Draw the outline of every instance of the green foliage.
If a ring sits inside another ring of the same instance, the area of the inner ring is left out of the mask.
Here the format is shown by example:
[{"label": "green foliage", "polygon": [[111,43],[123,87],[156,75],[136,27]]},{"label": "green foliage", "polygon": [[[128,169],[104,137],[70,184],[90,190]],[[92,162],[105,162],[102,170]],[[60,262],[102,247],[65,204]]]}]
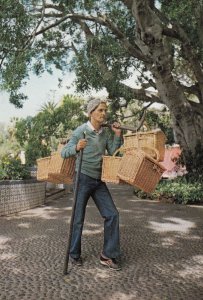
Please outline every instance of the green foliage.
[{"label": "green foliage", "polygon": [[143,199],[153,199],[152,195],[147,193],[143,191],[138,188],[134,188],[134,193],[138,198]]},{"label": "green foliage", "polygon": [[[181,159],[183,159],[183,156],[187,163],[187,167],[188,173],[186,176],[188,180],[192,182],[194,181],[198,181],[203,183],[203,164],[202,166],[203,158],[203,145],[202,147],[200,142],[199,142],[196,147],[195,150],[195,155],[193,156],[190,152],[188,153],[183,150],[183,155],[182,153]],[[180,163],[182,162],[181,160]]]},{"label": "green foliage", "polygon": [[26,166],[21,164],[21,163],[20,159],[11,157],[12,156],[6,155],[4,156],[3,156],[0,162],[0,180],[16,180],[27,179],[31,178],[30,173],[26,168]]},{"label": "green foliage", "polygon": [[[151,130],[159,128],[163,131],[166,136],[167,141],[166,143],[171,145],[174,144],[174,137],[172,125],[171,118],[169,111],[164,107],[157,108],[157,109],[149,107],[146,111],[144,120],[143,125],[140,130],[142,130],[145,126],[149,130]],[[112,115],[116,116],[116,119],[121,121],[123,123],[134,126],[136,128],[138,127],[140,123],[140,119],[142,119],[143,111],[145,105],[140,104],[138,101],[133,101],[126,109],[125,107],[119,110],[118,108],[112,107],[112,103],[111,101],[110,110],[110,114],[109,119],[112,120]]]},{"label": "green foliage", "polygon": [[[75,58],[72,62],[77,76],[76,83],[78,91],[84,92],[91,89],[93,87],[97,90],[101,89],[106,85],[111,94],[117,94],[117,83],[128,78],[131,74],[130,67],[132,63],[131,59],[127,55],[124,48],[120,46],[116,40],[112,37],[107,35],[105,33],[90,39],[87,43],[80,51],[76,59]],[[108,68],[105,70],[100,67],[104,61],[108,64]],[[111,73],[111,77],[108,73],[109,70]],[[104,76],[104,72],[107,74]],[[114,78],[114,81],[111,79]]]},{"label": "green foliage", "polygon": [[32,51],[28,51],[31,49],[25,47],[29,38],[29,28],[34,24],[30,17],[27,13],[24,7],[19,1],[7,0],[1,0],[0,21],[0,67],[1,72],[0,79],[0,89],[6,89],[10,94],[10,102],[18,107],[22,107],[23,102],[27,97],[18,91],[23,86],[23,81],[28,75],[28,64],[30,63],[30,59]]},{"label": "green foliage", "polygon": [[[141,103],[148,103],[161,102],[166,104],[173,116],[173,125],[176,132],[177,141],[184,147],[187,153],[190,149],[193,155],[192,161],[196,160],[194,149],[203,124],[196,117],[198,110],[192,107],[190,100],[195,99],[202,118],[202,99],[201,88],[202,76],[201,72],[203,43],[202,24],[203,7],[202,0],[180,1],[174,0],[144,1],[136,8],[138,2],[134,1],[131,8],[130,1],[106,0],[64,1],[56,0],[44,1],[40,0],[26,1],[1,0],[0,25],[0,48],[1,88],[7,90],[11,95],[10,101],[20,108],[26,98],[22,93],[21,88],[29,77],[30,71],[34,71],[38,75],[45,71],[52,73],[54,67],[63,71],[72,70],[76,71],[76,82],[77,90],[84,92],[106,88],[114,112],[119,116],[123,99],[125,108],[136,99]],[[39,139],[39,155],[44,154],[43,144],[50,152],[53,140],[49,137],[58,138],[77,124],[77,119],[71,118],[71,123],[66,121],[68,117],[57,107],[52,113],[49,111],[43,112],[30,122],[18,125],[22,135],[18,135],[19,140],[24,147],[27,141],[30,145],[27,152],[32,162],[37,153],[31,158],[31,149],[34,145],[33,141]],[[161,119],[151,112],[147,116],[152,124],[161,120],[158,125],[167,135],[168,143],[173,143],[173,134],[171,126],[167,126],[169,120],[165,116]],[[199,129],[193,144],[187,136],[194,130]],[[152,87],[156,93],[149,95],[145,91]],[[63,116],[65,121],[59,122]],[[161,4],[154,8],[155,3]],[[187,117],[192,114],[191,120]],[[24,133],[20,127],[25,129]]]},{"label": "green foliage", "polygon": [[0,158],[7,154],[11,153],[15,156],[17,156],[19,154],[20,150],[22,150],[14,135],[15,129],[15,122],[13,123],[11,122],[8,127],[2,125],[1,127],[0,125]]},{"label": "green foliage", "polygon": [[[131,11],[121,1],[111,0],[62,1],[52,0],[47,4],[45,15],[43,15],[43,1],[25,1],[1,0],[0,25],[0,39],[2,43],[0,50],[0,55],[2,74],[1,79],[3,87],[8,90],[11,96],[11,102],[21,108],[26,96],[19,92],[24,80],[29,77],[29,72],[31,68],[36,74],[40,74],[46,70],[52,72],[52,66],[64,71],[74,69],[77,75],[76,83],[79,91],[86,91],[91,88],[100,89],[106,86],[111,98],[120,98],[124,93],[126,98],[132,99],[131,93],[121,87],[119,83],[138,72],[134,83],[145,83],[150,79],[146,68],[133,51],[133,47],[139,51],[139,41],[135,40],[138,34],[136,26],[136,21]],[[199,32],[201,22],[202,0],[181,1],[181,5],[177,0],[168,1],[160,0],[162,13],[172,20],[183,26],[191,39],[191,44],[200,51]],[[83,15],[108,18],[111,25],[107,26],[98,22],[75,18],[60,18],[74,13]],[[121,42],[122,38],[131,44],[126,46]],[[181,48],[177,41],[178,51],[181,57]],[[153,9],[153,0],[151,5]]]},{"label": "green foliage", "polygon": [[184,176],[182,177],[178,177],[174,179],[161,180],[158,184],[154,192],[150,194],[146,193],[139,189],[135,189],[134,192],[136,196],[142,199],[158,199],[161,201],[180,204],[199,204],[199,203],[203,204],[203,186],[201,181],[194,180],[194,177],[192,180],[187,178],[188,177]]},{"label": "green foliage", "polygon": [[[169,21],[171,21],[175,24],[182,27],[189,38],[188,39],[189,44],[194,49],[194,53],[196,53],[200,64],[203,62],[203,33],[202,29],[203,21],[202,17],[203,13],[203,4],[202,0],[193,0],[189,1],[185,0],[181,1],[174,0],[170,1],[165,0],[161,0],[163,13],[168,17]],[[177,77],[180,81],[184,81],[188,86],[193,85],[196,79],[189,63],[188,65],[187,52],[187,46],[185,51],[181,44],[177,42],[175,46],[173,46],[176,57],[174,68]]]},{"label": "green foliage", "polygon": [[174,142],[173,128],[172,127],[170,113],[164,108],[161,110],[156,109],[158,110],[152,109],[154,110],[148,110],[146,114],[146,118],[145,118],[148,128],[152,130],[153,129],[160,128],[164,133],[166,135],[167,141],[166,143],[172,145]]},{"label": "green foliage", "polygon": [[[91,26],[92,33],[91,38],[87,38],[87,44],[82,36],[80,23],[76,20],[68,18],[52,29],[46,31],[34,38],[39,25],[42,20],[39,11],[42,6],[42,1],[23,1],[3,0],[1,14],[4,25],[0,26],[0,32],[2,31],[1,41],[5,41],[5,47],[0,48],[0,53],[3,58],[1,67],[2,71],[2,88],[5,88],[11,95],[10,101],[20,108],[26,98],[19,90],[29,76],[30,68],[38,75],[45,71],[52,73],[52,67],[65,71],[74,69],[77,75],[76,85],[79,91],[86,91],[91,88],[100,89],[104,87],[104,83],[108,85],[112,94],[118,94],[118,81],[127,79],[132,72],[130,69],[132,67],[134,59],[132,60],[124,48],[112,35],[110,30],[104,26],[98,25],[92,26],[92,22],[87,22],[88,26]],[[85,13],[94,15],[101,10],[104,13],[108,13],[108,17],[126,34],[126,37],[133,41],[135,21],[131,15],[121,2],[115,1],[89,1],[50,1],[50,5],[53,4],[53,13],[61,13],[65,15],[74,11],[76,13]],[[108,68],[112,74],[111,78],[104,76],[101,67],[104,61],[108,64]],[[41,25],[42,27],[54,22],[53,17],[47,15]],[[73,45],[77,52],[77,55],[73,56]],[[7,20],[12,20],[12,22],[7,22]]]},{"label": "green foliage", "polygon": [[[185,0],[181,1],[175,0],[167,1],[169,0],[160,0],[160,1],[162,5],[162,10],[169,18],[171,20],[175,21],[183,27],[189,36],[192,43],[199,53],[202,51],[201,48],[202,47],[201,42],[201,33],[202,35],[201,20],[202,16],[203,6],[202,0],[191,0],[189,1]],[[203,55],[202,58],[203,60]]]},{"label": "green foliage", "polygon": [[59,105],[54,104],[53,102],[49,102],[43,105],[39,113],[34,117],[29,117],[25,119],[18,120],[16,123],[16,129],[15,136],[17,140],[20,144],[25,150],[25,155],[26,161],[28,165],[32,165],[36,163],[37,158],[45,157],[50,155],[51,151],[55,151],[59,142],[61,138],[67,138],[70,131],[74,129],[86,119],[82,109],[83,101],[79,98],[68,95],[64,96]]},{"label": "green foliage", "polygon": [[199,203],[203,203],[203,187],[201,182],[191,182],[186,180],[186,178],[182,177],[181,178],[177,178],[172,180],[161,181],[158,185],[155,192],[152,195],[153,198],[157,198],[161,199],[163,197],[167,199],[172,199],[176,202],[174,203],[184,204]]},{"label": "green foliage", "polygon": [[48,156],[51,154],[51,150],[49,146],[45,145],[42,144],[42,141],[33,139],[34,140],[28,140],[25,146],[25,160],[29,166],[37,165],[36,164],[36,159],[39,158]]}]

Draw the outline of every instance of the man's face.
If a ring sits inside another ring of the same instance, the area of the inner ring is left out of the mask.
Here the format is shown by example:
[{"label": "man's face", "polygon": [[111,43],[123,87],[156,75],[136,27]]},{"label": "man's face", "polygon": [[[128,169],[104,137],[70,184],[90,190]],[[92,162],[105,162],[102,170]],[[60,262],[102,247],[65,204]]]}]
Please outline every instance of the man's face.
[{"label": "man's face", "polygon": [[101,124],[106,120],[107,111],[107,107],[106,103],[100,103],[98,107],[93,111],[91,113],[90,118],[91,116],[91,121],[93,121],[97,122]]}]

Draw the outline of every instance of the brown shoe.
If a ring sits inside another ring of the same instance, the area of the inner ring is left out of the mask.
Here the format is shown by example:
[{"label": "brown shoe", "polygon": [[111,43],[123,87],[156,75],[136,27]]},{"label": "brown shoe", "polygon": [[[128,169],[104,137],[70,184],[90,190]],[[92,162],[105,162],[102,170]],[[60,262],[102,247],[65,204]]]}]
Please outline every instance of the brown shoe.
[{"label": "brown shoe", "polygon": [[82,258],[80,257],[78,258],[74,258],[70,256],[69,258],[72,265],[78,266],[82,266],[83,264]]},{"label": "brown shoe", "polygon": [[109,269],[117,271],[122,269],[121,268],[117,262],[116,259],[112,258],[105,258],[102,256],[100,256],[100,263],[104,266],[108,267]]}]

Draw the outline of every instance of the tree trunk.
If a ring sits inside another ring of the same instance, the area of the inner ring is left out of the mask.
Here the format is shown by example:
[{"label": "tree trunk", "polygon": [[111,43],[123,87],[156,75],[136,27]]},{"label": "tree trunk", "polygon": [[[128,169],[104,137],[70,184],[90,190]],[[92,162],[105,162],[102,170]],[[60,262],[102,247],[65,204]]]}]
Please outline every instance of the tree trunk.
[{"label": "tree trunk", "polygon": [[196,170],[203,171],[203,144],[203,106],[202,101],[196,103],[188,101],[180,84],[173,75],[174,62],[170,44],[163,34],[162,24],[148,4],[146,0],[137,0],[132,2],[132,12],[136,20],[138,29],[137,32],[137,37],[140,41],[139,46],[145,55],[151,58],[151,62],[147,66],[148,69],[153,75],[159,95],[164,104],[168,107],[172,117],[176,142],[180,145],[183,150],[183,156],[184,162],[189,172]]},{"label": "tree trunk", "polygon": [[189,172],[195,172],[193,171],[203,170],[203,159],[201,159],[201,153],[203,153],[203,106],[198,103],[190,102],[185,98],[184,94],[180,88],[176,84],[173,80],[166,82],[162,72],[162,74],[157,74],[156,84],[160,95],[164,103],[169,109],[172,117],[175,140],[181,147],[183,150],[183,156],[184,162]]}]

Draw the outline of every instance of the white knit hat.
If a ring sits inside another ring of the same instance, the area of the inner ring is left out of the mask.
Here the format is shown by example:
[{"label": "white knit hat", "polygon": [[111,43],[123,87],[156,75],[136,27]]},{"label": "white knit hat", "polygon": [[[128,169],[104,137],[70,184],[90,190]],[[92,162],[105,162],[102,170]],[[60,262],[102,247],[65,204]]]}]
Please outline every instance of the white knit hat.
[{"label": "white knit hat", "polygon": [[94,111],[101,103],[106,103],[107,101],[103,99],[95,98],[94,98],[90,100],[87,105],[87,112],[89,116],[93,110]]}]

